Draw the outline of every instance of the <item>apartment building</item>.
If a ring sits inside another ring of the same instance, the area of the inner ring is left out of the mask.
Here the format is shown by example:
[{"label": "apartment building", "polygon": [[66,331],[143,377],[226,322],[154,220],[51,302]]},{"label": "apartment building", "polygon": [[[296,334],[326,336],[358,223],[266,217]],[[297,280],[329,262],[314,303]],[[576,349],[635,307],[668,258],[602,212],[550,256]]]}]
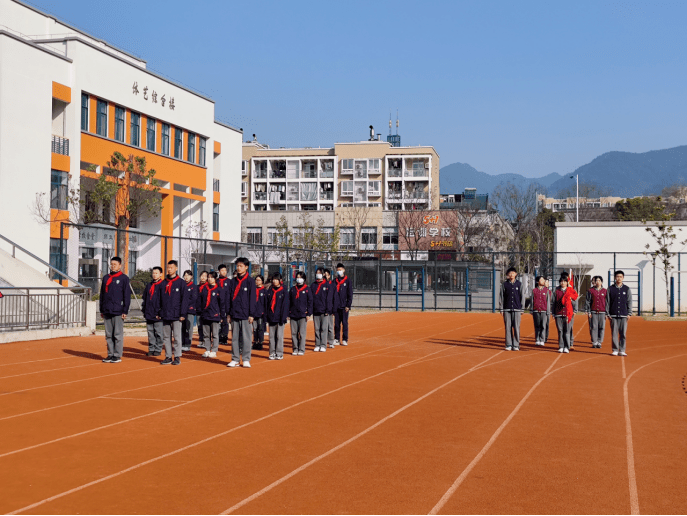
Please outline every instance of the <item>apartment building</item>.
[{"label": "apartment building", "polygon": [[[240,240],[241,166],[241,131],[215,119],[215,101],[149,70],[146,62],[18,0],[0,0],[0,187],[3,194],[0,216],[5,222],[0,232],[47,262],[59,263],[60,241],[68,240],[68,273],[76,278],[81,257],[105,260],[112,250],[104,240],[105,227],[81,232],[68,228],[60,233],[60,221],[73,220],[67,193],[74,187],[82,197],[99,178],[114,152],[146,158],[147,167],[157,170],[162,206],[160,216],[138,221],[136,229],[163,237],[184,236],[191,225],[205,222],[209,236],[215,240]],[[129,262],[135,267],[151,267],[172,257],[179,258],[180,250],[173,245],[163,247],[143,238],[131,242]],[[33,208],[39,193],[46,193],[50,216],[49,224],[37,222]]]}]

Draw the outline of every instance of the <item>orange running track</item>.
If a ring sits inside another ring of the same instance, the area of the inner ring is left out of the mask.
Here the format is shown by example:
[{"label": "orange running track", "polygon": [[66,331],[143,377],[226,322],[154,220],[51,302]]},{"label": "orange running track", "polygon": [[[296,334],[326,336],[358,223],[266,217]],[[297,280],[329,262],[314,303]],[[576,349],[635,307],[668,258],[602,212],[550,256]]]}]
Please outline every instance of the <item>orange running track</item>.
[{"label": "orange running track", "polygon": [[90,337],[0,345],[0,512],[16,514],[62,514],[205,513],[209,514],[400,513],[423,514],[482,513],[685,513],[687,476],[687,322],[648,322],[634,316],[629,323],[628,357],[611,357],[610,330],[601,350],[591,348],[586,317],[577,314],[575,352],[558,354],[554,328],[546,348],[534,347],[531,315],[523,315],[521,352],[503,351],[503,322],[498,314],[388,313],[351,317],[350,345],[314,354],[311,322],[306,356],[286,355],[284,361],[267,361],[267,351],[254,352],[251,369],[225,367],[231,356],[223,345],[217,359],[202,359],[199,347],[184,356],[180,367],[159,367],[160,357],[148,358],[145,338],[126,337],[123,363],[103,365],[104,337]]}]

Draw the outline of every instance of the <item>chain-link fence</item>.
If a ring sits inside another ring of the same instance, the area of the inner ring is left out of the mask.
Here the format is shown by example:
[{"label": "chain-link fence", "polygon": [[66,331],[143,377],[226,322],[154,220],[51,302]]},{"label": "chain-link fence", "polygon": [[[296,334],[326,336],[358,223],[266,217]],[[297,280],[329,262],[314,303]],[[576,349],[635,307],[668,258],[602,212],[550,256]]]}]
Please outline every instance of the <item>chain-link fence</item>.
[{"label": "chain-link fence", "polygon": [[[64,255],[59,259],[66,264],[67,273],[98,293],[102,276],[108,271],[110,258],[117,255],[125,261],[126,272],[132,279],[134,294],[140,297],[153,266],[162,265],[172,259],[178,260],[180,273],[190,269],[195,277],[204,270],[216,270],[222,262],[231,268],[236,257],[245,256],[251,263],[251,273],[267,278],[276,271],[281,273],[288,288],[294,284],[296,270],[305,271],[309,282],[314,281],[317,267],[333,269],[341,262],[354,286],[354,306],[360,308],[413,310],[498,311],[498,289],[509,267],[516,267],[527,292],[532,289],[535,277],[542,276],[549,281],[550,288],[556,288],[561,271],[572,273],[575,279],[575,288],[580,292],[582,308],[593,276],[602,276],[606,287],[613,281],[613,270],[625,270],[625,281],[633,291],[635,312],[648,313],[669,312],[671,297],[667,292],[663,271],[643,252],[634,253],[624,252],[613,253],[593,252],[558,253],[544,252],[503,252],[463,253],[452,251],[410,253],[394,249],[358,252],[342,251],[336,252],[175,236],[163,236],[134,230],[122,231],[106,226],[81,226],[64,223],[62,231]],[[676,315],[681,315],[687,287],[687,275],[675,274],[673,304]],[[683,261],[681,253],[673,258],[675,271],[680,271]]]}]

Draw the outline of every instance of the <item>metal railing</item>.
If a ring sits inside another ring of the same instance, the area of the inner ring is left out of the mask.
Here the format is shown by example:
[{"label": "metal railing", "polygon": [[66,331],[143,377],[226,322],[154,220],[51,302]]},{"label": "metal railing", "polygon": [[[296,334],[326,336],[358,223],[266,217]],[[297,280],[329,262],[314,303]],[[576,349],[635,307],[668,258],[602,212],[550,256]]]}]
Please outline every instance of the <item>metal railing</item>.
[{"label": "metal railing", "polygon": [[87,302],[90,298],[90,289],[81,287],[68,289],[57,287],[2,287],[3,296],[0,300],[0,332],[66,328],[85,326],[87,322]]},{"label": "metal railing", "polygon": [[52,135],[51,146],[51,152],[54,153],[69,156],[69,139],[60,136]]}]

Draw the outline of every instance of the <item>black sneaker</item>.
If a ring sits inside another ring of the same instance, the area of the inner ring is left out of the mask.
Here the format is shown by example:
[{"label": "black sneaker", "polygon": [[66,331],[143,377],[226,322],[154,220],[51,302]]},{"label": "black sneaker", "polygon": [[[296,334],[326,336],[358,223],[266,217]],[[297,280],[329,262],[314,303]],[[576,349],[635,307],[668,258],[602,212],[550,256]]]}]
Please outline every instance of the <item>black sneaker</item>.
[{"label": "black sneaker", "polygon": [[108,356],[101,361],[104,363],[111,363],[113,358],[115,357],[111,356],[108,355]]},{"label": "black sneaker", "polygon": [[147,354],[147,356],[151,357],[156,355],[155,354],[153,351],[149,351]]},{"label": "black sneaker", "polygon": [[161,356],[161,352],[153,352],[153,355],[151,356]]},{"label": "black sneaker", "polygon": [[111,357],[110,363],[120,363],[122,361],[120,357],[112,356],[114,357]]},{"label": "black sneaker", "polygon": [[179,357],[175,357],[172,363],[172,365],[180,365],[180,359]]},{"label": "black sneaker", "polygon": [[167,365],[172,364],[173,361],[172,358],[168,357],[166,358],[159,363],[162,365]]}]

